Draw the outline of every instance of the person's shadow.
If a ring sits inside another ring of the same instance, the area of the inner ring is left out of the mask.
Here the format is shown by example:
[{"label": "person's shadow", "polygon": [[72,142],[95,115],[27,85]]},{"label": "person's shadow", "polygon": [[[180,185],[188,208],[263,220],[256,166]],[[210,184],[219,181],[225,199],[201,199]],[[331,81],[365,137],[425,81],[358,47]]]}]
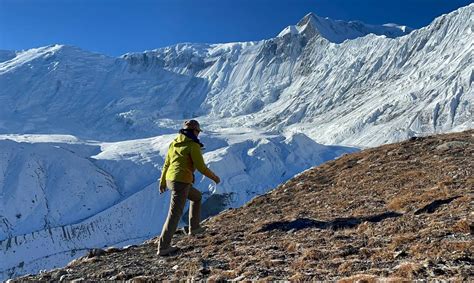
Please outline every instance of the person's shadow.
[{"label": "person's shadow", "polygon": [[397,217],[401,216],[403,214],[399,213],[390,211],[375,215],[358,217],[339,218],[329,221],[321,221],[312,219],[304,218],[299,218],[292,221],[281,221],[270,223],[261,228],[258,232],[266,232],[274,230],[288,231],[293,230],[300,230],[308,228],[327,229],[335,230],[353,228],[364,222],[379,222],[385,219]]}]

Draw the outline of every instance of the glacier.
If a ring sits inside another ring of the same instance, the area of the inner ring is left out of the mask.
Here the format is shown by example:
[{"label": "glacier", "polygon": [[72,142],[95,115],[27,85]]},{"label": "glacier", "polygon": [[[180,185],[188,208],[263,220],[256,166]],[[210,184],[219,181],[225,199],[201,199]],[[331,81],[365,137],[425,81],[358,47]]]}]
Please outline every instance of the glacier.
[{"label": "glacier", "polygon": [[20,51],[0,51],[0,181],[0,280],[63,265],[94,247],[117,246],[138,243],[159,233],[169,206],[169,193],[159,194],[156,184],[167,148],[185,118],[197,118],[203,126],[202,140],[206,147],[204,156],[211,169],[224,181],[217,186],[197,173],[197,186],[203,193],[205,217],[225,208],[238,207],[308,168],[358,149],[402,140],[414,136],[473,129],[474,31],[474,3],[434,20],[429,26],[416,30],[394,24],[380,26],[332,20],[309,13],[299,23],[287,27],[273,38],[259,41],[216,44],[199,44],[185,43],[143,52],[112,57],[65,45],[53,45]]}]

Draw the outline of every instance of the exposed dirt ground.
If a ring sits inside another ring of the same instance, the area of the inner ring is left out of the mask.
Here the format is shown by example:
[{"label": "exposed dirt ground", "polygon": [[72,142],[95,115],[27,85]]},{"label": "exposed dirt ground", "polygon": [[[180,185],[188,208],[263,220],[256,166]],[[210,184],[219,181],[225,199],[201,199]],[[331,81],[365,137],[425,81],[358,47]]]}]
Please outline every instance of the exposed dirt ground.
[{"label": "exposed dirt ground", "polygon": [[133,279],[137,282],[149,280],[180,279],[243,280],[252,279],[275,280],[279,279],[300,280],[354,280],[366,279],[370,282],[382,278],[398,280],[435,278],[440,279],[474,280],[473,255],[474,130],[467,132],[412,139],[404,142],[366,150],[345,156],[306,171],[265,195],[255,198],[242,208],[225,211],[205,222],[207,230],[204,234],[192,237],[182,233],[175,235],[174,243],[183,250],[169,257],[158,257],[153,239],[141,245],[122,249],[98,250],[85,257],[72,262],[65,268],[22,278],[31,280],[88,279]]}]

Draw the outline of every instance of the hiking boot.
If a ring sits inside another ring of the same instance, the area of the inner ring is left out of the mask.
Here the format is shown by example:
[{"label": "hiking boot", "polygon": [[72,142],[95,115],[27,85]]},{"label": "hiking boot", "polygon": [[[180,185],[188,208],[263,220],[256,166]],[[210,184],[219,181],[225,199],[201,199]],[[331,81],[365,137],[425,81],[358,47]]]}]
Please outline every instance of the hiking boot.
[{"label": "hiking boot", "polygon": [[162,256],[167,256],[180,250],[179,248],[175,246],[171,246],[171,247],[164,249],[158,249],[157,254],[157,255]]},{"label": "hiking boot", "polygon": [[189,231],[189,235],[191,235],[191,236],[199,234],[204,232],[206,229],[207,228],[201,226],[197,228]]}]

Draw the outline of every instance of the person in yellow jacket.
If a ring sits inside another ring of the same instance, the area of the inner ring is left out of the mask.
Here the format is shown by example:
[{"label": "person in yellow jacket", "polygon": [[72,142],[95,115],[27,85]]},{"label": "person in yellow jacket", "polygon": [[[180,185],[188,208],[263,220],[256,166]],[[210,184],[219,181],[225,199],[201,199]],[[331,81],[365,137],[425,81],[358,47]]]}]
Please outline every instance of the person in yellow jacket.
[{"label": "person in yellow jacket", "polygon": [[172,142],[169,147],[163,168],[159,184],[160,193],[165,192],[167,188],[171,189],[171,198],[169,212],[163,227],[159,241],[157,254],[161,256],[165,256],[177,251],[177,247],[171,245],[171,239],[176,230],[185,206],[186,200],[190,199],[189,222],[189,234],[194,235],[205,230],[200,225],[201,195],[200,191],[193,187],[195,169],[218,184],[221,179],[207,167],[204,162],[201,150],[203,144],[199,141],[198,136],[201,131],[198,121],[194,120],[189,120],[184,122],[183,129],[180,130],[178,135]]}]

